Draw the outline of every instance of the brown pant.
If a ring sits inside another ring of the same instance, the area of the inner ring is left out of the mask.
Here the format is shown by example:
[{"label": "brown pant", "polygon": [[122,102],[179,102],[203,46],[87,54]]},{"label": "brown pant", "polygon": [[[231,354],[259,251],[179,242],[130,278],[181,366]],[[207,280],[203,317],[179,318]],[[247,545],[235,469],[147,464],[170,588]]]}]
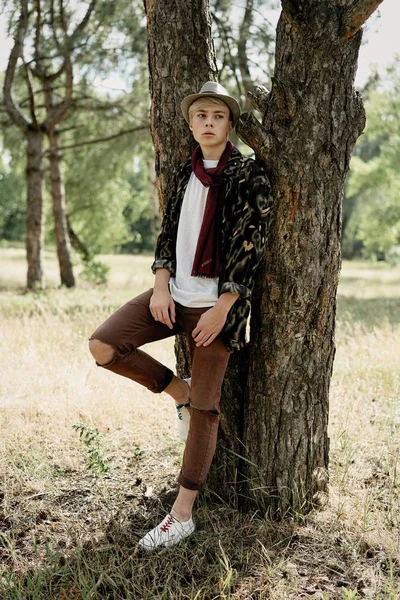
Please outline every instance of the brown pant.
[{"label": "brown pant", "polygon": [[190,401],[190,427],[185,449],[181,471],[178,480],[183,487],[193,490],[199,490],[207,475],[215,452],[219,420],[219,406],[222,384],[230,354],[219,335],[209,346],[196,347],[192,334],[200,317],[208,308],[189,308],[176,303],[176,321],[172,330],[153,319],[148,305],[154,290],[151,289],[126,303],[108,318],[90,337],[113,347],[116,354],[111,362],[101,366],[120,375],[130,378],[156,393],[161,392],[170,384],[174,372],[138,348],[144,344],[173,336],[179,333],[185,333],[188,340],[192,367]]}]

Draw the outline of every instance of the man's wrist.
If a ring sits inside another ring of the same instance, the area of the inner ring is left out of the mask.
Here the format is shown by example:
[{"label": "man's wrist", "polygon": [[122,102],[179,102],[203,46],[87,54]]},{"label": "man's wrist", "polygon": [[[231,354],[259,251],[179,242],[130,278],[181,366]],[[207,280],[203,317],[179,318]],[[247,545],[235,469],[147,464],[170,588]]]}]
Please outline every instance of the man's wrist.
[{"label": "man's wrist", "polygon": [[154,286],[153,287],[153,291],[162,292],[168,292],[169,294],[169,289],[168,282],[155,282]]},{"label": "man's wrist", "polygon": [[215,306],[219,309],[223,310],[227,314],[232,306],[239,296],[239,294],[237,294],[230,292],[225,292],[219,296],[218,300]]},{"label": "man's wrist", "polygon": [[154,283],[153,290],[156,291],[168,291],[169,293],[169,280],[171,275],[169,271],[165,268],[161,268],[156,270],[155,280]]}]

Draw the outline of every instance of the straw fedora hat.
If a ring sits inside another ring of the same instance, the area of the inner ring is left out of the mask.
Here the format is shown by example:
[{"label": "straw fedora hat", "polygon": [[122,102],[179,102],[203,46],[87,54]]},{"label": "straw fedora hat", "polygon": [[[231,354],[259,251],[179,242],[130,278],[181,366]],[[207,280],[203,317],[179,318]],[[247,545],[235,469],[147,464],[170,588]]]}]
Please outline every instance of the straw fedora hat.
[{"label": "straw fedora hat", "polygon": [[224,102],[229,108],[232,114],[233,125],[235,126],[240,116],[240,108],[238,103],[235,98],[232,97],[223,86],[216,82],[208,81],[202,87],[199,93],[186,96],[181,103],[181,107],[184,118],[189,124],[189,107],[196,99],[207,97],[213,97],[218,98]]}]

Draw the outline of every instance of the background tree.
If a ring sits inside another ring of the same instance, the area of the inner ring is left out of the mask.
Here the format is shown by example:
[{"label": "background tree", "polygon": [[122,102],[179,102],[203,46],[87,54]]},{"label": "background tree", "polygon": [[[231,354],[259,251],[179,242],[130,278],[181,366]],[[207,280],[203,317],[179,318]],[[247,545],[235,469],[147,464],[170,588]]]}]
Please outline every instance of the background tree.
[{"label": "background tree", "polygon": [[19,132],[14,128],[0,131],[0,240],[10,241],[13,240],[23,240],[25,236],[26,226],[26,197],[24,181],[25,179],[24,167],[25,155],[23,147],[21,146]]},{"label": "background tree", "polygon": [[[61,282],[68,286],[75,285],[69,253],[69,243],[64,212],[64,202],[59,169],[57,169],[57,156],[55,127],[63,118],[72,103],[73,79],[71,48],[88,22],[96,0],[89,5],[83,18],[70,35],[68,34],[65,10],[62,0],[59,4],[59,15],[55,15],[52,1],[46,14],[43,10],[41,3],[36,1],[31,11],[27,0],[20,0],[20,15],[16,31],[14,47],[11,52],[5,76],[3,93],[5,109],[14,123],[24,134],[27,145],[27,232],[26,236],[28,269],[27,284],[28,289],[40,288],[44,286],[42,263],[43,229],[43,170],[42,166],[43,150],[43,137],[45,133],[49,136],[52,149],[50,155],[51,161],[52,187],[57,236],[57,247],[60,264]],[[14,100],[12,92],[19,58],[20,58],[28,95],[30,119],[23,113]],[[60,77],[63,81],[64,91],[61,101],[55,104],[53,100],[54,85],[59,86]],[[29,52],[27,38],[30,33],[33,40],[32,59],[28,61],[26,57]],[[37,77],[44,88],[39,91],[33,89],[32,75]],[[44,94],[45,117],[43,116],[37,100],[39,94]],[[34,21],[32,31],[28,31],[32,16]],[[58,30],[62,30],[63,40],[59,41]]]},{"label": "background tree", "polygon": [[214,0],[211,4],[211,12],[213,23],[213,35],[219,72],[218,79],[226,88],[231,90],[240,101],[243,108],[247,110],[253,110],[250,100],[247,96],[247,93],[258,79],[268,80],[272,74],[273,62],[273,46],[275,39],[275,32],[270,24],[263,14],[263,9],[270,8],[275,4],[272,0],[247,0],[240,9],[232,0]]},{"label": "background tree", "polygon": [[[16,67],[13,94],[20,99],[19,108],[24,114],[34,106],[36,119],[49,139],[49,148],[46,154],[50,164],[50,183],[49,190],[54,209],[50,230],[56,240],[61,269],[61,283],[73,285],[72,261],[69,257],[65,209],[64,188],[61,164],[74,163],[78,168],[77,173],[83,172],[79,162],[74,159],[76,154],[87,156],[92,169],[86,172],[80,189],[66,181],[67,192],[73,188],[76,192],[70,212],[77,216],[78,204],[88,212],[88,203],[97,216],[104,205],[96,195],[106,198],[111,207],[106,207],[102,219],[103,235],[96,235],[96,219],[87,220],[89,226],[78,240],[78,232],[82,233],[83,221],[69,217],[69,228],[75,247],[86,260],[92,263],[94,251],[112,249],[110,240],[114,240],[113,250],[128,240],[123,231],[127,232],[131,225],[124,221],[124,205],[132,203],[131,186],[128,181],[131,175],[134,156],[145,154],[144,163],[152,153],[150,145],[142,142],[143,137],[149,141],[148,118],[148,93],[143,91],[143,81],[147,82],[142,3],[123,0],[116,2],[101,2],[94,11],[94,2],[78,7],[72,12],[62,3],[45,2],[34,4],[35,19],[27,21],[26,47],[31,56],[26,69]],[[69,99],[70,110],[64,117],[62,129],[48,120],[62,100],[56,78],[63,77],[64,62],[60,62],[67,51],[75,69],[74,96]],[[121,89],[109,90],[107,94],[97,91],[103,83],[116,86],[120,80]],[[152,212],[147,210],[148,215],[140,226],[151,232]],[[127,144],[127,136],[133,141],[140,150],[135,150]],[[103,165],[97,164],[93,157],[105,156]],[[112,226],[108,230],[109,243],[105,242],[107,235],[107,215]],[[26,93],[27,73],[31,81],[30,92]],[[15,13],[10,12],[10,24],[15,23]],[[117,178],[123,171],[126,182],[121,186],[121,177]],[[93,150],[96,144],[103,145],[103,151]],[[113,84],[106,83],[111,71]],[[67,161],[60,151],[67,149]],[[107,159],[107,151],[113,154],[111,159]],[[42,224],[42,217],[34,222]],[[99,173],[93,174],[95,165]],[[103,183],[99,195],[100,179]],[[91,187],[95,195],[89,196]],[[138,247],[144,247],[139,240]],[[128,220],[129,209],[125,213]]]}]

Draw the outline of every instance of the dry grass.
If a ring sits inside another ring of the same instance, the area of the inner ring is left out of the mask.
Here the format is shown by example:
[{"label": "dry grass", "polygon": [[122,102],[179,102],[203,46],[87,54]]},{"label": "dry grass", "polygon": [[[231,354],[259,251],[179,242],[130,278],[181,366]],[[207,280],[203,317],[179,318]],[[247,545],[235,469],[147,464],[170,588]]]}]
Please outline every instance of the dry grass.
[{"label": "dry grass", "polygon": [[[337,334],[337,353],[331,390],[331,469],[330,500],[325,509],[297,521],[272,523],[255,515],[239,515],[228,507],[206,503],[205,493],[195,512],[199,531],[180,547],[143,556],[135,554],[136,540],[165,513],[175,493],[175,478],[183,448],[175,438],[173,408],[165,396],[155,396],[133,384],[95,367],[87,351],[87,339],[95,326],[128,297],[151,286],[150,257],[104,257],[111,266],[111,279],[107,288],[94,289],[87,285],[72,291],[57,289],[57,273],[53,254],[46,255],[49,290],[40,296],[21,293],[26,270],[22,250],[0,250],[2,268],[0,276],[0,350],[2,354],[0,416],[0,598],[4,599],[67,600],[90,599],[224,599],[241,600],[269,598],[275,600],[310,598],[315,600],[371,598],[375,600],[394,600],[400,597],[399,520],[400,336],[400,269],[384,269],[381,265],[345,264],[340,285]],[[104,471],[96,474],[88,468],[89,451],[72,426],[79,424],[94,435],[94,464]],[[151,346],[153,354],[171,367],[175,364],[171,340]]]}]

